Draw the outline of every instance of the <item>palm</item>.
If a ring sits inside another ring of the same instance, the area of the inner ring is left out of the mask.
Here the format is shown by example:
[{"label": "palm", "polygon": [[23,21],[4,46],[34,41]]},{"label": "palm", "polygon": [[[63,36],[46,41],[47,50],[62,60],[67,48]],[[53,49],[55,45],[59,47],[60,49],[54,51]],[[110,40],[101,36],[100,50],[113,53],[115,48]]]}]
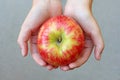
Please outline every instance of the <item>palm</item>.
[{"label": "palm", "polygon": [[62,12],[62,7],[60,1],[61,0],[52,0],[50,4],[49,1],[50,0],[33,0],[33,4],[32,8],[29,13],[24,22],[21,28],[21,30],[18,38],[18,42],[22,50],[20,51],[22,51],[22,55],[25,56],[27,56],[28,52],[28,40],[30,40],[30,46],[31,54],[33,58],[36,62],[37,63],[40,65],[45,67],[49,69],[49,70],[53,69],[53,67],[45,62],[40,56],[37,49],[37,37],[39,29],[43,22],[47,20],[49,18],[53,16],[56,16],[61,14]]},{"label": "palm", "polygon": [[[27,44],[30,39],[30,43],[31,53],[33,58],[39,65],[44,66],[49,70],[54,69],[54,67],[46,63],[40,56],[38,52],[37,45],[37,37],[39,29],[42,23],[49,18],[54,16],[61,15],[62,13],[62,6],[60,0],[51,0],[50,4],[49,1],[50,0],[33,0],[33,6],[25,20],[21,28],[21,30],[18,39],[18,43],[21,48],[22,54],[23,56],[27,56],[28,52],[28,44]],[[80,66],[87,61],[92,51],[93,47],[94,46],[95,46],[95,57],[98,61],[100,59],[100,55],[104,47],[104,44],[101,33],[99,29],[99,27],[96,22],[90,10],[92,4],[92,0],[77,0],[76,1],[72,0],[68,0],[65,8],[64,15],[74,18],[81,26],[85,33],[85,46],[82,52],[82,57],[78,57],[80,58],[76,61],[72,63],[67,66],[62,66],[60,67],[64,70],[68,70],[73,69]],[[88,3],[89,4],[85,4],[87,1]],[[77,1],[81,1],[79,2],[75,2]],[[86,2],[84,4],[84,1]],[[75,5],[77,6],[74,6]],[[93,44],[94,42],[94,45]]]},{"label": "palm", "polygon": [[[81,0],[81,1],[79,0],[77,4],[74,0],[69,0],[71,1],[68,1],[65,7],[64,15],[74,18],[80,25],[82,28],[85,34],[85,45],[83,51],[81,53],[80,57],[75,62],[68,64],[70,65],[65,66],[61,66],[61,69],[67,71],[65,70],[70,70],[81,66],[82,65],[88,60],[90,55],[91,55],[93,48],[94,46],[95,48],[95,57],[98,61],[100,59],[100,55],[104,47],[102,36],[98,25],[92,14],[91,8],[92,4],[92,0],[89,1],[85,0]],[[77,6],[74,6],[75,5]]]},{"label": "palm", "polygon": [[[86,62],[91,54],[91,53],[93,49],[93,43],[91,39],[88,35],[85,35],[85,45],[82,52],[79,54],[81,54],[78,60],[70,64],[71,65],[68,65],[74,67],[72,66],[76,67],[79,67]],[[76,64],[79,64],[77,66],[73,66]]]},{"label": "palm", "polygon": [[[37,40],[38,32],[40,27],[39,25],[36,29],[34,26],[33,31],[30,38],[30,43],[31,53],[34,60],[40,65],[44,67],[45,67],[50,70],[54,68],[56,68],[51,65],[47,64],[48,63],[44,61],[39,54],[37,46]],[[50,14],[52,13],[46,13],[50,15],[46,15],[49,16],[48,18],[45,19],[47,19],[51,16],[54,16]],[[60,14],[60,13],[59,12],[59,14]],[[42,17],[43,17],[43,16],[42,15]]]}]

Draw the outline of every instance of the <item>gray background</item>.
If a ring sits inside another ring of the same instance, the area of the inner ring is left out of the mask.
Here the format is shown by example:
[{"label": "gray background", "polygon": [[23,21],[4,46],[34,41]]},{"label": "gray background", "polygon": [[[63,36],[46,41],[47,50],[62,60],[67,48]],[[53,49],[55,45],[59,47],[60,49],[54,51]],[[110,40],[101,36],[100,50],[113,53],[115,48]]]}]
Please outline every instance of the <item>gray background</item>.
[{"label": "gray background", "polygon": [[[86,64],[85,64],[81,67],[72,71],[64,72],[59,69],[51,71],[49,71],[46,69],[37,65],[31,57],[30,55],[25,58],[22,57],[18,46],[16,41],[19,33],[20,27],[25,18],[31,7],[32,1],[30,0],[0,0],[0,80],[120,80],[120,50],[120,8],[120,0],[94,0],[93,7],[93,13],[99,23],[100,27],[102,31],[106,46],[104,51],[103,54],[102,60],[99,62],[95,60],[93,54],[92,55]],[[65,0],[64,1],[62,0],[64,2],[63,6],[65,4]]]}]

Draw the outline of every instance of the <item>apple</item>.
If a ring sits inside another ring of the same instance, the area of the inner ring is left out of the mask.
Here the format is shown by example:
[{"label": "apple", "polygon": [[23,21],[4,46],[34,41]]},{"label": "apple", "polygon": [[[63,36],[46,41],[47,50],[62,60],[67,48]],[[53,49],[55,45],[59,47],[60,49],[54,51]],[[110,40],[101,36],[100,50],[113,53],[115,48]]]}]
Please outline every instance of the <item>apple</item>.
[{"label": "apple", "polygon": [[46,61],[47,63],[52,65],[56,67],[61,66],[67,65],[73,62],[79,58],[77,57],[79,57],[84,46],[84,35],[83,31],[80,26],[76,21],[69,17],[63,16],[65,15],[61,15],[59,16],[53,17],[44,22],[41,27],[38,34],[37,42],[38,50],[42,59]]}]

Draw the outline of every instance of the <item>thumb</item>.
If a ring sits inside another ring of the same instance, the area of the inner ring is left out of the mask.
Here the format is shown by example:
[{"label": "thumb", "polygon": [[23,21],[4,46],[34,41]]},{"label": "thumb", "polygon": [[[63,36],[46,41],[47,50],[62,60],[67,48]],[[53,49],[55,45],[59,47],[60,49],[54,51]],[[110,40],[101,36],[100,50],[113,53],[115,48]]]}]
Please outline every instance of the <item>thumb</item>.
[{"label": "thumb", "polygon": [[30,11],[23,24],[21,28],[19,36],[17,42],[18,40],[18,43],[21,49],[22,53],[23,56],[27,56],[28,52],[28,42],[31,36],[32,32],[34,32],[38,30],[40,25],[49,17],[47,13],[45,11],[41,11],[41,7],[40,9],[39,6],[34,6],[36,7],[33,7]]},{"label": "thumb", "polygon": [[91,14],[89,17],[89,19],[85,19],[87,20],[82,23],[84,24],[81,23],[83,26],[84,31],[89,35],[90,35],[91,38],[93,42],[95,49],[94,47],[94,52],[96,60],[100,60],[101,59],[101,55],[104,48],[104,43],[101,31],[98,24],[97,23],[95,19]]},{"label": "thumb", "polygon": [[22,56],[25,56],[23,57],[27,56],[28,52],[28,41],[31,35],[31,30],[27,28],[22,27],[19,35],[18,40],[17,40],[20,47],[21,48]]},{"label": "thumb", "polygon": [[96,21],[92,14],[86,15],[81,15],[75,16],[77,15],[70,15],[70,14],[67,16],[73,17],[81,26],[85,33],[87,33],[91,38],[95,47],[94,50],[94,52],[96,60],[100,60],[102,51],[103,51],[104,47],[104,43],[101,32],[99,26]]},{"label": "thumb", "polygon": [[91,38],[93,41],[94,47],[95,45],[94,52],[96,60],[100,60],[101,59],[101,55],[103,51],[104,47],[104,43],[101,31],[98,24],[97,23],[94,17],[91,15],[91,19],[89,21],[90,24],[88,25],[91,27],[90,34]]}]

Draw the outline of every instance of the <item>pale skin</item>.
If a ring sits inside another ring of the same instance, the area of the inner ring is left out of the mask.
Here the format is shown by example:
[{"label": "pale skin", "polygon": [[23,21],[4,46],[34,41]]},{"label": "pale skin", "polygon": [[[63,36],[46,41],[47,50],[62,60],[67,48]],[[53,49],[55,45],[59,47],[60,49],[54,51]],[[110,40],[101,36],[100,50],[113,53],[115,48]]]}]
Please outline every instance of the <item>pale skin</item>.
[{"label": "pale skin", "polygon": [[60,66],[60,69],[64,71],[72,70],[81,66],[88,60],[94,48],[94,53],[96,61],[101,59],[101,55],[104,48],[104,43],[101,32],[99,26],[92,13],[92,0],[67,0],[67,2],[65,6],[65,10],[63,12],[62,9],[61,0],[33,0],[33,4],[32,7],[21,28],[18,39],[18,43],[21,49],[22,54],[24,57],[28,55],[28,41],[30,45],[30,48],[31,54],[33,58],[36,62],[37,63],[41,66],[45,67],[49,70],[56,69],[56,68],[44,61],[40,56],[37,49],[37,45],[36,43],[38,31],[42,23],[49,18],[55,16],[62,15],[60,14],[65,15],[74,18],[81,26],[84,31],[85,35],[85,46],[82,52],[83,53],[82,57],[78,57],[80,58],[74,62],[69,64],[70,65],[64,66]]}]

